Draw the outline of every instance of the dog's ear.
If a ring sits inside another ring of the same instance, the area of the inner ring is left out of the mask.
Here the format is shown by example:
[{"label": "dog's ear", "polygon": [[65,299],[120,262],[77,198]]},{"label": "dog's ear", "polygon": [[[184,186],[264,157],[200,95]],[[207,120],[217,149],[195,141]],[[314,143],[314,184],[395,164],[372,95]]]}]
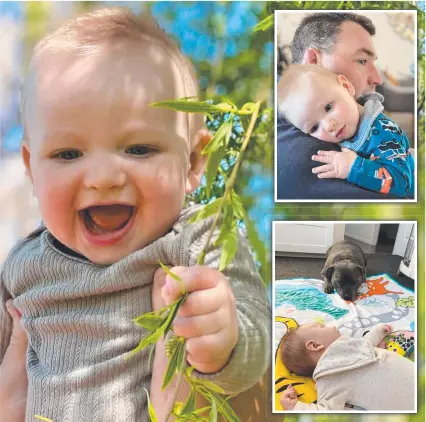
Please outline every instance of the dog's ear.
[{"label": "dog's ear", "polygon": [[361,266],[358,266],[358,267],[360,271],[362,276],[361,280],[359,280],[360,285],[361,284],[365,282],[366,280],[366,268]]},{"label": "dog's ear", "polygon": [[320,274],[329,279],[331,279],[331,277],[335,268],[333,264],[332,266],[326,267],[325,266]]}]

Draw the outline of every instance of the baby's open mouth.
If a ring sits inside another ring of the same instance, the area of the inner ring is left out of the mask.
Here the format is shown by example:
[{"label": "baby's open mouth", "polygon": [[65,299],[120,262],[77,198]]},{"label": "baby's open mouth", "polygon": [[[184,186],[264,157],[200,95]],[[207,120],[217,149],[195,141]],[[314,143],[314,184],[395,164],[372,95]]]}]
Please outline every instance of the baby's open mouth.
[{"label": "baby's open mouth", "polygon": [[83,209],[81,213],[84,223],[89,231],[94,234],[104,234],[114,232],[119,230],[126,226],[131,219],[135,208],[131,206],[120,204],[116,204],[112,205],[103,205],[93,206]]}]

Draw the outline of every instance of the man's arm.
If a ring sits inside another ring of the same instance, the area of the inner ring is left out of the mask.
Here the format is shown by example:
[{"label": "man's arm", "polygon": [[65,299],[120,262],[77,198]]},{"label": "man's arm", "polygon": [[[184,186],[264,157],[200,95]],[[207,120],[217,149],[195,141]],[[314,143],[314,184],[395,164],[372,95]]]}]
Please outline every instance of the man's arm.
[{"label": "man's arm", "polygon": [[310,158],[320,150],[326,150],[341,151],[337,145],[320,141],[300,131],[280,116],[277,121],[277,138],[275,154],[277,158],[276,181],[276,194],[278,200],[289,199],[321,199],[325,200],[332,199],[394,199],[393,195],[383,195],[360,188],[344,180],[334,179],[319,179],[311,170],[318,165]]},{"label": "man's arm", "polygon": [[10,343],[5,351],[3,360],[0,369],[0,409],[2,409],[2,414],[7,415],[7,422],[24,422],[25,416],[28,384],[26,366],[26,355],[28,342],[26,333],[20,324],[20,315],[17,309],[13,305],[10,299],[6,306],[8,312],[8,316],[13,320],[13,327],[10,338]]}]

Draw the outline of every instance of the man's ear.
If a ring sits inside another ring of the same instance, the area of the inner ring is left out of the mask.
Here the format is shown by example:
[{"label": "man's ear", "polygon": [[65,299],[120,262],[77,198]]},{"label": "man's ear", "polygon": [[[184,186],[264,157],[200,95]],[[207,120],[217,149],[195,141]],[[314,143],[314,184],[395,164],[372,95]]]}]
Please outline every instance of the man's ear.
[{"label": "man's ear", "polygon": [[21,156],[25,166],[26,170],[26,174],[30,179],[32,183],[33,181],[31,170],[30,160],[31,154],[29,145],[27,141],[23,139],[21,146]]},{"label": "man's ear", "polygon": [[318,65],[316,64],[321,64],[321,55],[320,51],[314,48],[310,47],[305,52],[303,58],[303,64],[313,64]]},{"label": "man's ear", "polygon": [[207,129],[202,129],[196,134],[190,157],[190,167],[188,172],[188,176],[186,184],[186,192],[187,194],[191,193],[199,187],[201,183],[201,180],[205,170],[207,162],[207,155],[203,155],[202,152],[205,147],[210,141],[211,137]]},{"label": "man's ear", "polygon": [[338,81],[341,85],[343,87],[348,91],[351,96],[354,96],[355,94],[355,89],[354,87],[348,79],[343,75],[338,75]]},{"label": "man's ear", "polygon": [[305,345],[308,350],[311,351],[315,351],[313,352],[319,351],[323,349],[324,349],[324,345],[316,342],[312,340],[308,340]]}]

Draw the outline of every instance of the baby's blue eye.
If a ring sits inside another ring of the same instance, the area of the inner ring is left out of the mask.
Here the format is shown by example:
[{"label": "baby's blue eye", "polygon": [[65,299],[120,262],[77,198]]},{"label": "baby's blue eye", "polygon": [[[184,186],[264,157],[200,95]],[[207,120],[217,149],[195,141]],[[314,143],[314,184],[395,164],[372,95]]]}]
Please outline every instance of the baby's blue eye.
[{"label": "baby's blue eye", "polygon": [[367,62],[368,61],[364,59],[360,59],[359,61],[358,59],[358,63],[364,66],[365,66]]},{"label": "baby's blue eye", "polygon": [[330,103],[325,106],[325,111],[328,112],[332,109],[332,104]]},{"label": "baby's blue eye", "polygon": [[135,145],[126,149],[126,153],[139,156],[150,154],[150,153],[155,152],[155,149],[151,147],[142,145]]},{"label": "baby's blue eye", "polygon": [[312,127],[310,132],[311,134],[317,131],[319,127],[319,125],[317,124]]},{"label": "baby's blue eye", "polygon": [[83,154],[78,150],[64,150],[55,154],[54,158],[59,158],[63,160],[68,161],[74,160],[82,156]]}]

